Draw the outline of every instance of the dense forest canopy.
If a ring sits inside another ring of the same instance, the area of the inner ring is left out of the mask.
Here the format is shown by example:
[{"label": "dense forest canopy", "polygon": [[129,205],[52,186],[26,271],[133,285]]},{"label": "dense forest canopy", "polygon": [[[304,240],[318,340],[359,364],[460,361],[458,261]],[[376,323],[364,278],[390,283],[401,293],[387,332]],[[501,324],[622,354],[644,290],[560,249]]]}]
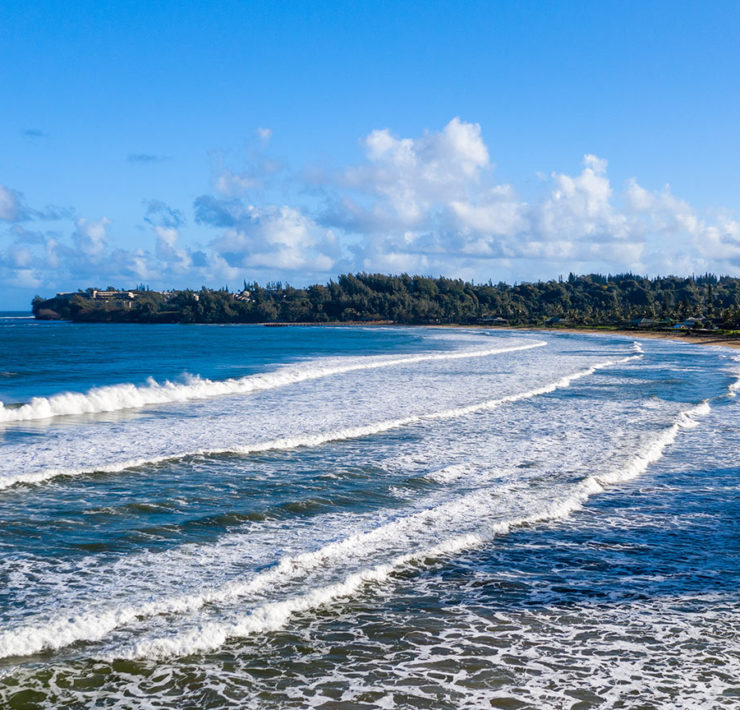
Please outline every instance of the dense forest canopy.
[{"label": "dense forest canopy", "polygon": [[244,289],[234,294],[227,288],[155,292],[143,286],[122,293],[110,287],[105,292],[92,289],[64,294],[46,300],[37,296],[33,301],[33,311],[37,318],[60,318],[81,321],[220,323],[293,322],[318,323],[327,322],[386,321],[407,324],[461,324],[538,325],[558,323],[589,326],[638,324],[647,327],[666,327],[688,319],[697,319],[694,326],[740,329],[740,278],[708,274],[697,277],[665,277],[647,278],[629,273],[614,275],[571,275],[566,279],[515,284],[498,283],[476,284],[457,279],[360,273],[342,275],[327,284],[296,288],[278,283],[244,283]]}]

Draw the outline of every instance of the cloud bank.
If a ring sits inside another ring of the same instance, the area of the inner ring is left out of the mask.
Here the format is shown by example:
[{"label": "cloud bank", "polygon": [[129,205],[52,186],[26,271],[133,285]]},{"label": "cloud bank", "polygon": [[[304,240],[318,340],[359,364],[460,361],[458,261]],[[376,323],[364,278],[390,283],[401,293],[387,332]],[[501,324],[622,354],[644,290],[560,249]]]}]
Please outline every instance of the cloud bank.
[{"label": "cloud bank", "polygon": [[[488,280],[548,279],[569,271],[635,272],[653,274],[720,273],[740,276],[740,222],[729,211],[703,215],[666,187],[656,191],[647,190],[634,178],[617,187],[609,180],[607,159],[587,154],[575,175],[557,171],[541,177],[539,198],[525,200],[513,185],[497,182],[491,155],[480,126],[454,117],[444,128],[411,138],[397,136],[387,129],[375,130],[361,140],[362,160],[332,172],[294,173],[266,155],[272,133],[266,128],[257,130],[265,151],[251,155],[247,170],[235,171],[222,166],[212,179],[212,190],[196,197],[191,204],[173,206],[152,198],[130,208],[140,210],[141,226],[149,236],[149,248],[125,249],[126,235],[117,233],[114,215],[78,216],[74,209],[33,208],[17,188],[0,184],[0,276],[7,289],[33,289],[46,292],[78,286],[147,283],[154,287],[214,285],[254,278],[303,284],[348,271],[411,272]],[[275,181],[290,185],[287,197],[269,199]],[[130,156],[130,161],[147,162],[151,156]]]}]

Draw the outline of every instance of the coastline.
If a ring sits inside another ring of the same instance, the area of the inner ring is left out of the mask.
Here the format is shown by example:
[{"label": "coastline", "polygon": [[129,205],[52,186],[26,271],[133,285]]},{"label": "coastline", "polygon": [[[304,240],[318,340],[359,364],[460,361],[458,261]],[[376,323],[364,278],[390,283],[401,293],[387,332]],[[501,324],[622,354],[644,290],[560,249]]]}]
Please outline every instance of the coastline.
[{"label": "coastline", "polygon": [[672,340],[678,342],[702,345],[709,345],[727,347],[734,349],[740,349],[740,339],[727,336],[707,334],[708,335],[684,334],[677,332],[641,331],[621,329],[610,330],[594,328],[551,328],[525,327],[516,329],[532,331],[599,334],[608,334],[628,336],[637,339],[643,338]]},{"label": "coastline", "polygon": [[641,338],[670,340],[692,344],[728,347],[734,349],[740,349],[740,337],[733,337],[725,335],[702,334],[690,333],[686,331],[659,331],[601,328],[595,328],[559,327],[551,328],[540,326],[510,326],[494,327],[482,324],[407,324],[390,321],[330,321],[326,322],[267,322],[259,324],[268,327],[380,327],[397,326],[448,329],[479,329],[558,333],[580,333],[602,335],[619,335],[637,339]]}]

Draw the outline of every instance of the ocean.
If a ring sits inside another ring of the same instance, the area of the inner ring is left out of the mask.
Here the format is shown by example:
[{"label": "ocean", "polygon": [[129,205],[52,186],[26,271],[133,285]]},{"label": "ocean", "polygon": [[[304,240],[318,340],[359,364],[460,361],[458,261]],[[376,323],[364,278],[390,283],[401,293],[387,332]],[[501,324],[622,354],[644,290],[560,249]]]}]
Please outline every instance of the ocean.
[{"label": "ocean", "polygon": [[619,336],[475,329],[98,324],[45,323],[5,312],[0,323],[0,708],[569,708],[738,708],[740,704],[740,358],[733,350]]}]

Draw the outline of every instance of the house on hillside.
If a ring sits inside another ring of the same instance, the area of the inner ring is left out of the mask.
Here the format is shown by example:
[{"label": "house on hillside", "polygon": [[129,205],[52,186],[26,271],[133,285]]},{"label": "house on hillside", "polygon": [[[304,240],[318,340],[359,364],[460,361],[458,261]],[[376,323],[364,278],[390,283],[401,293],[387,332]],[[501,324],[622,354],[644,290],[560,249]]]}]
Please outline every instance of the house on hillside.
[{"label": "house on hillside", "polygon": [[113,300],[135,300],[136,294],[131,291],[106,291],[92,290],[92,300],[104,300],[108,301]]}]

